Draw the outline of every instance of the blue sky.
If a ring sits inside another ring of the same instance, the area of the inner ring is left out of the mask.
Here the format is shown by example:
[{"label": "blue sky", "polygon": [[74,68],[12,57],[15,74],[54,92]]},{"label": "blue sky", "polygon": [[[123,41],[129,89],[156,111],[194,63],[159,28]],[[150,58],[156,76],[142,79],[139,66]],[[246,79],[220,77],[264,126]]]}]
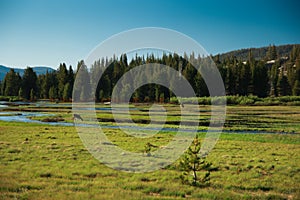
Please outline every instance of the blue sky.
[{"label": "blue sky", "polygon": [[0,0],[0,64],[13,67],[40,66],[50,66],[56,69],[61,61],[75,68],[77,61],[85,58],[89,52],[101,42],[114,34],[130,29],[144,27],[162,27],[176,30],[190,36],[203,46],[209,53],[214,54],[243,48],[267,46],[271,44],[279,45],[284,44],[300,43],[300,24],[299,1],[285,0],[287,1],[271,0],[260,1],[256,0],[234,1],[200,0],[196,1],[158,0],[149,1],[135,0],[78,1],[66,0]]}]

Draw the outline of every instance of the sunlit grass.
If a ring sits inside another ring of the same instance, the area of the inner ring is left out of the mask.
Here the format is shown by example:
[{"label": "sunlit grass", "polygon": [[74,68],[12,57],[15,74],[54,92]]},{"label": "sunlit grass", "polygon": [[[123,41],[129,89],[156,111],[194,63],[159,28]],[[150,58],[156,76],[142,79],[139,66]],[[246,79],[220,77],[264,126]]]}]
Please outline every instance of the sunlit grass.
[{"label": "sunlit grass", "polygon": [[[232,130],[233,132],[223,132],[214,149],[208,155],[207,160],[213,163],[215,170],[211,172],[211,183],[209,187],[199,188],[181,184],[180,178],[181,172],[177,170],[178,162],[156,172],[135,174],[117,171],[107,167],[93,157],[85,148],[76,131],[75,127],[54,126],[31,123],[0,122],[0,199],[7,199],[166,199],[184,198],[195,199],[300,199],[300,191],[300,131],[300,107],[292,106],[228,106],[224,130]],[[162,131],[149,138],[136,138],[128,135],[118,129],[111,129],[103,127],[103,131],[111,142],[125,150],[142,153],[145,149],[145,145],[149,142],[159,148],[166,145],[174,137],[175,131]],[[48,113],[55,117],[59,116],[67,122],[73,123],[72,114],[70,104],[61,105],[42,108],[30,107],[26,106],[17,108],[17,112],[26,111],[32,111]],[[131,105],[130,116],[140,126],[147,126],[150,121],[149,110],[151,105],[138,104],[140,105]],[[180,121],[180,109],[178,105],[167,104],[163,105],[167,111],[167,123],[162,127],[171,128],[178,128],[177,121]],[[108,110],[97,110],[96,115],[99,120],[106,119],[102,122],[96,122],[102,125],[116,125],[113,119],[112,111]],[[200,123],[199,130],[206,130],[210,117],[210,106],[200,106]],[[185,105],[190,107],[190,111],[186,116],[187,121],[197,121],[197,112],[192,109],[194,105]],[[127,117],[122,109],[118,111],[118,117],[125,120],[122,125],[133,125],[126,121]],[[162,120],[160,112],[154,113],[158,116],[154,120],[158,122]],[[32,117],[38,121],[50,116]],[[109,108],[109,106],[97,104],[96,108]],[[275,133],[263,134],[255,131],[266,131]],[[205,132],[198,134],[202,140],[205,136]],[[235,131],[250,131],[246,135]],[[159,123],[154,123],[150,127],[159,127]],[[96,123],[86,121],[82,123]]]},{"label": "sunlit grass", "polygon": [[[5,199],[130,199],[172,199],[176,198],[203,199],[300,199],[300,160],[299,156],[300,150],[300,134],[233,134],[223,133],[216,146],[206,159],[215,166],[215,171],[211,172],[211,186],[203,188],[199,188],[182,184],[179,177],[181,172],[177,170],[177,163],[156,172],[135,174],[122,172],[111,169],[102,164],[91,155],[83,145],[74,127],[51,126],[35,124],[0,122],[0,198]],[[148,139],[140,139],[129,137],[118,129],[103,129],[109,139],[117,145],[129,151],[142,152],[147,141],[159,146],[164,145],[173,137],[173,132],[162,132]],[[200,138],[204,138],[204,133],[200,133]]]}]

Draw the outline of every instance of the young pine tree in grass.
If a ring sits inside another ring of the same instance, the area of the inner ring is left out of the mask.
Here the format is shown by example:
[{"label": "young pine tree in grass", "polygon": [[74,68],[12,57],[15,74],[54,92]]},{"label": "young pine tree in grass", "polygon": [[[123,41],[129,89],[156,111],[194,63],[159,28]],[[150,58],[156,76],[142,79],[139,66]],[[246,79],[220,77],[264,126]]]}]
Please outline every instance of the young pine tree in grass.
[{"label": "young pine tree in grass", "polygon": [[[180,162],[180,167],[183,172],[184,170],[184,172],[180,177],[184,183],[190,184],[194,186],[204,186],[208,184],[209,184],[210,177],[210,173],[209,171],[212,164],[205,161],[205,158],[201,157],[200,153],[199,155],[201,145],[197,135],[196,137],[184,155]],[[200,174],[197,173],[201,171],[206,172],[203,174],[205,175],[200,177]]]}]

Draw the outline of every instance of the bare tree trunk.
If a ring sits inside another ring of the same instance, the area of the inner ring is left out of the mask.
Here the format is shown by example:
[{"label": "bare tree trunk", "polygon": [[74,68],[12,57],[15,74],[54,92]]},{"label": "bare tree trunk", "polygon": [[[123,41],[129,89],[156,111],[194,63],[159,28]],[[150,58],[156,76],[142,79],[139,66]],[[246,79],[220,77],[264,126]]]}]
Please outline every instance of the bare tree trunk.
[{"label": "bare tree trunk", "polygon": [[194,181],[193,179],[193,184],[196,185],[197,179],[196,168],[195,164],[196,165],[194,162],[193,169],[193,173],[194,179],[193,177]]}]

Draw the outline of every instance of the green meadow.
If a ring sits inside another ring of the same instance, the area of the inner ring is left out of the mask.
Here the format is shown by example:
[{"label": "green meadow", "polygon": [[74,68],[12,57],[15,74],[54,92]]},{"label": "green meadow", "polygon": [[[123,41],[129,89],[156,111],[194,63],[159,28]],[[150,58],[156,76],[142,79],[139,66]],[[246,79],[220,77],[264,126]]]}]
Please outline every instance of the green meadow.
[{"label": "green meadow", "polygon": [[[110,169],[92,156],[85,148],[74,126],[59,126],[44,124],[0,121],[0,199],[7,199],[300,199],[300,106],[228,106],[224,130],[216,145],[206,158],[212,165],[210,184],[202,187],[183,184],[180,178],[181,172],[178,167],[179,160],[168,166],[155,172],[141,173],[129,173]],[[156,146],[153,150],[167,144],[174,137],[175,131],[161,131],[150,138],[136,138],[125,134],[122,130],[108,127],[110,125],[116,125],[111,110],[102,109],[110,107],[99,104],[96,116],[106,135],[113,143],[128,151],[143,152],[148,141]],[[66,122],[72,122],[72,115],[69,105],[60,104],[46,107],[24,106],[8,108],[7,110],[17,113],[26,111],[52,114],[30,118],[36,120],[43,120],[51,118],[59,118]],[[149,108],[151,111],[151,105],[138,104],[129,106],[136,109],[129,110],[133,121],[143,126],[150,124]],[[195,117],[197,113],[189,112],[186,118],[189,121],[199,120],[199,137],[202,141],[206,134],[200,130],[207,130],[210,117],[210,106],[200,106],[200,114],[199,119]],[[177,128],[180,121],[180,106],[173,104],[164,104],[165,109],[167,110],[165,128]],[[161,113],[154,110],[152,127],[160,126]],[[117,115],[123,125],[130,125],[124,112],[120,110]],[[192,109],[194,105],[185,105],[185,107]]]}]

